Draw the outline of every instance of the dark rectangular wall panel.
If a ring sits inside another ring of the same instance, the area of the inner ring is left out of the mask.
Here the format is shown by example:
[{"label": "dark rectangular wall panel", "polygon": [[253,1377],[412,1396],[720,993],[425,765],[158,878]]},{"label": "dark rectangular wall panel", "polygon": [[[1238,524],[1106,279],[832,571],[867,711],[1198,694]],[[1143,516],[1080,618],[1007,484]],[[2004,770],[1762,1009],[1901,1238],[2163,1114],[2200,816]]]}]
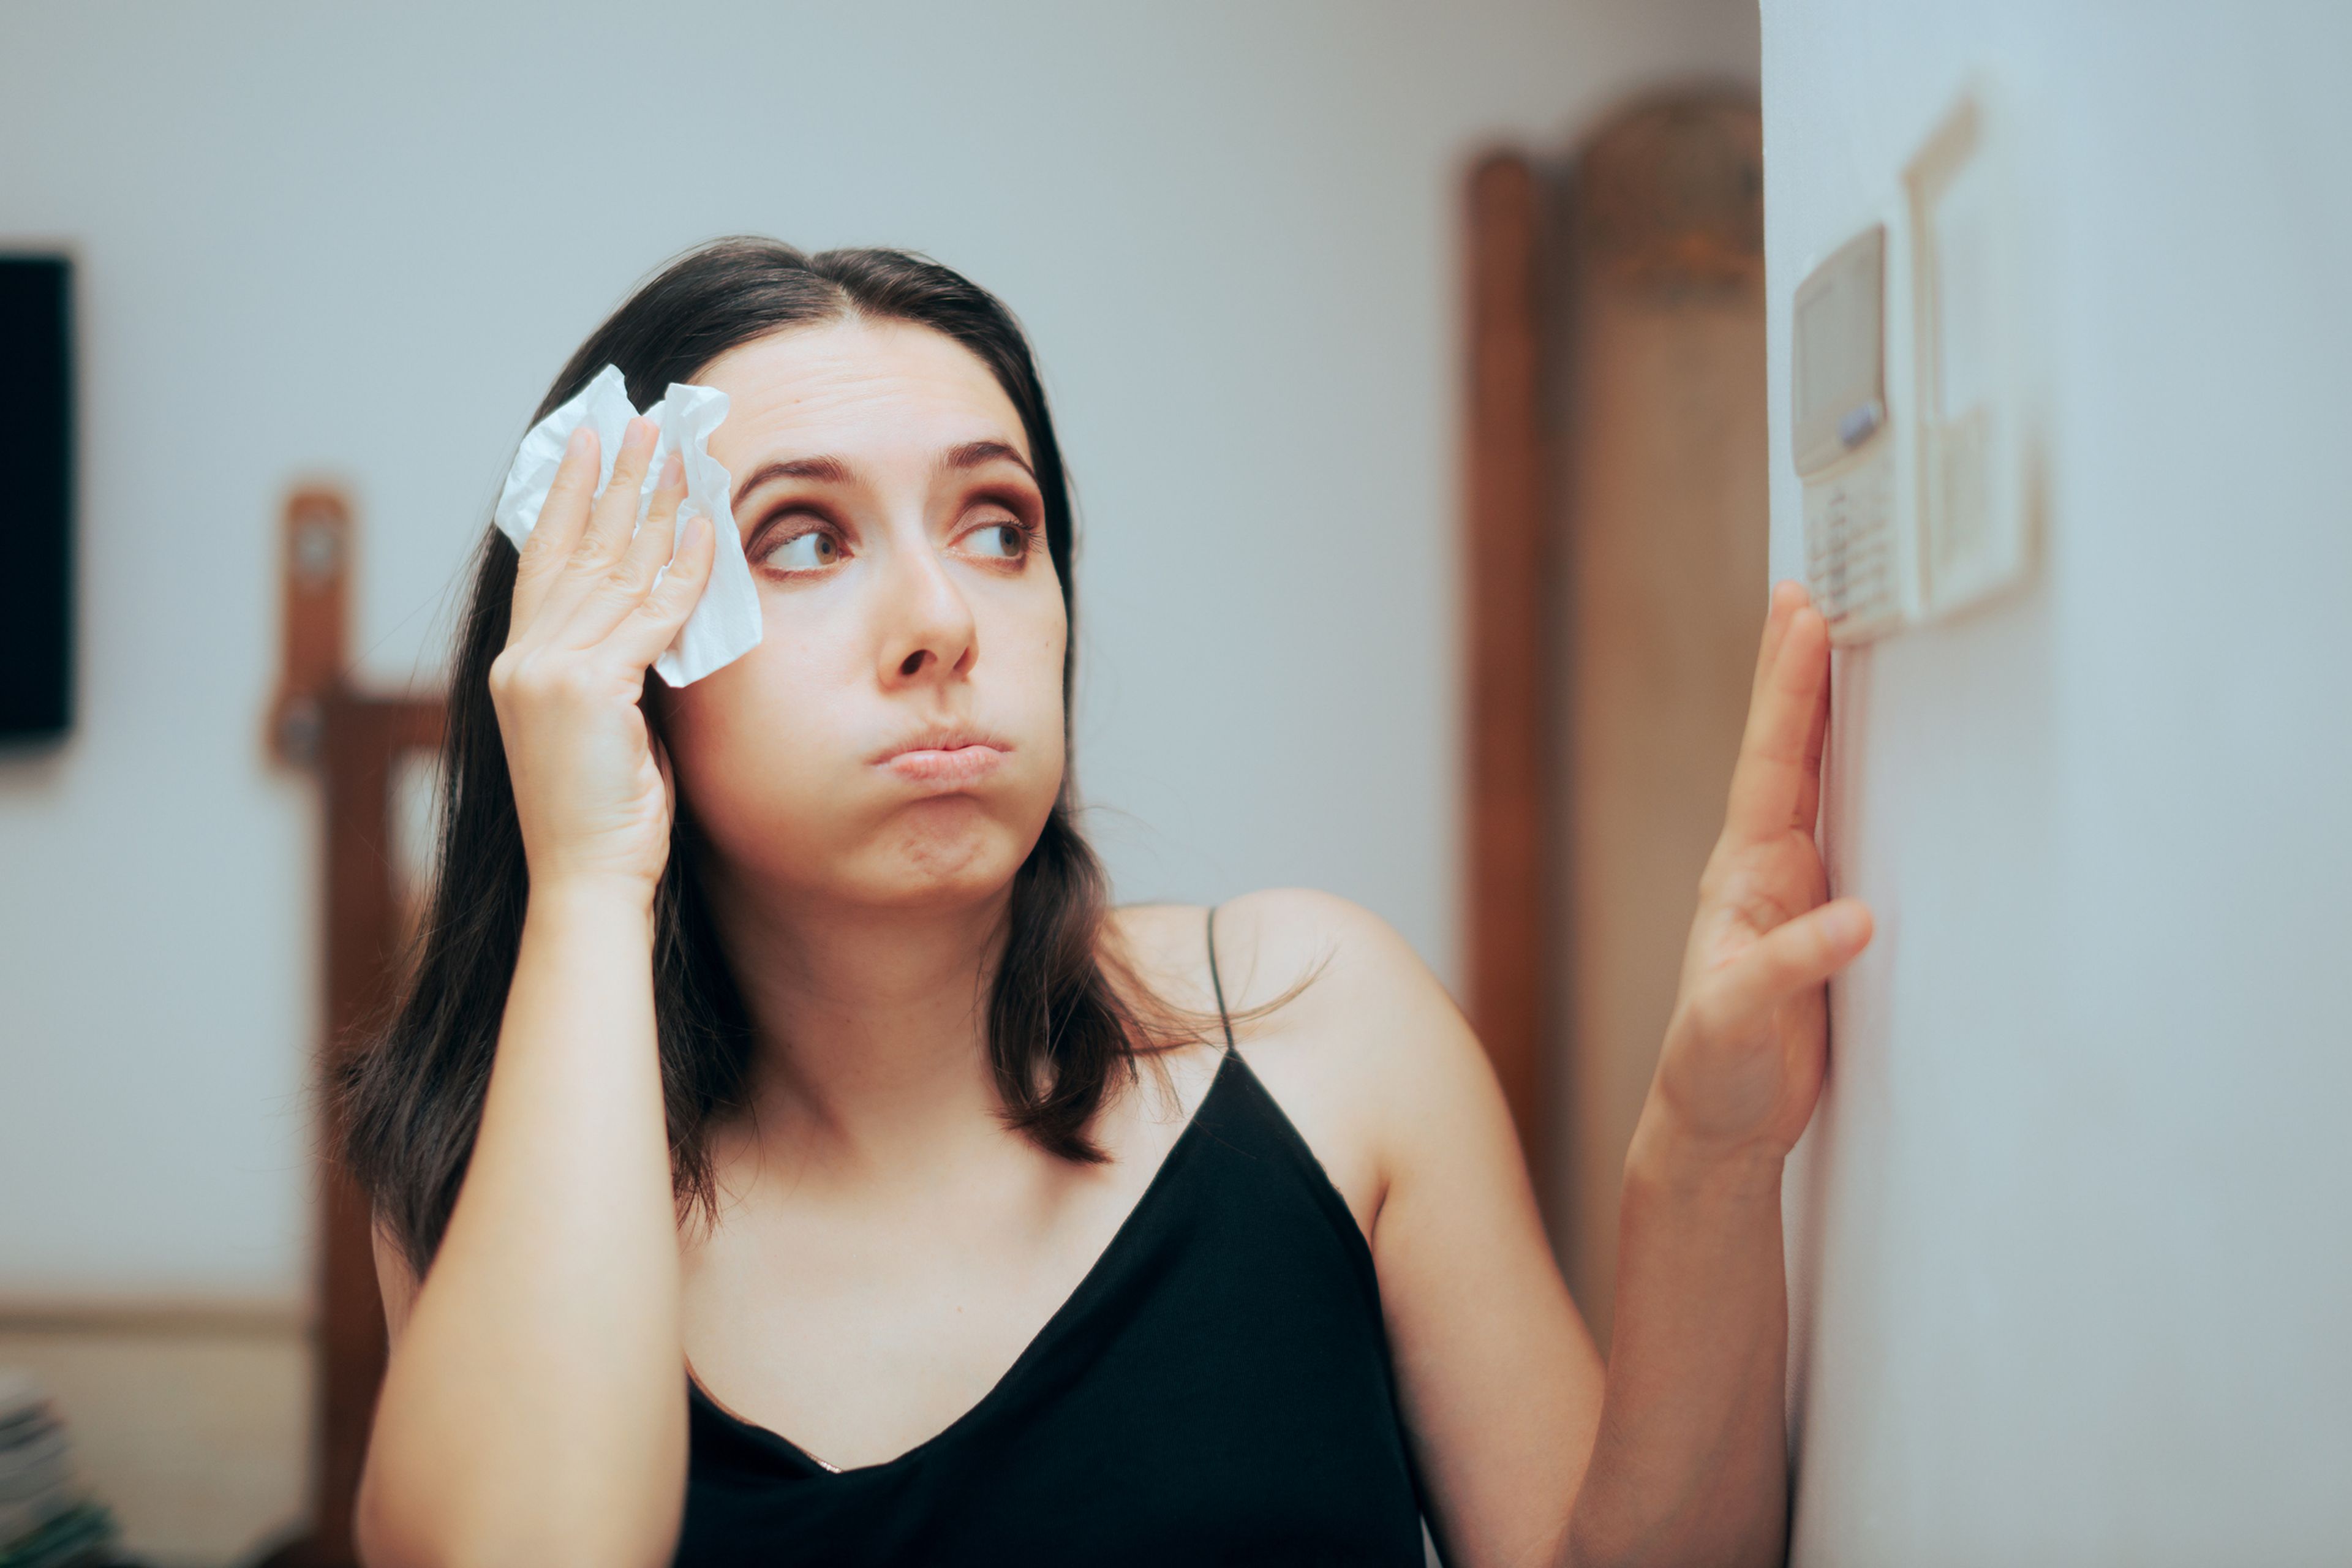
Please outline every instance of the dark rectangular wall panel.
[{"label": "dark rectangular wall panel", "polygon": [[70,725],[72,708],[73,411],[70,263],[58,257],[0,256],[0,550],[6,568],[0,571],[0,740],[60,737]]}]

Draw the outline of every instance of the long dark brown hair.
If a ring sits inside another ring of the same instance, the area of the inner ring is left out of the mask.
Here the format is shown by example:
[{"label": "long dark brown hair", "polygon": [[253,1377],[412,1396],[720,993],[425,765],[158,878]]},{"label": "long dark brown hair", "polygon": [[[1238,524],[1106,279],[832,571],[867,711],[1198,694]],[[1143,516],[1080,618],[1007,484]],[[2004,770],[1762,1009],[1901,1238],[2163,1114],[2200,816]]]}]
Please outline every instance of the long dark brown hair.
[{"label": "long dark brown hair", "polygon": [[[485,530],[452,665],[435,879],[401,992],[381,1025],[346,1058],[333,1085],[342,1157],[420,1277],[438,1247],[470,1160],[520,941],[528,887],[524,851],[488,676],[507,638],[518,552],[496,529]],[[990,293],[933,260],[893,249],[841,249],[809,256],[774,240],[745,237],[716,241],[684,255],[637,290],[584,342],[546,394],[533,422],[576,395],[605,363],[620,367],[633,402],[646,407],[735,347],[776,331],[848,317],[929,326],[966,347],[991,371],[1021,416],[1043,500],[1047,546],[1075,627],[1072,510],[1067,479],[1030,348],[1014,315]],[[987,1043],[1006,1122],[1055,1155],[1086,1163],[1106,1157],[1085,1131],[1116,1077],[1132,1078],[1139,1057],[1176,1042],[1185,1016],[1155,1001],[1103,946],[1108,879],[1077,828],[1068,771],[1053,810],[1012,885],[1005,941],[987,1007]],[[695,827],[680,800],[654,915],[656,1035],[678,1208],[710,1215],[715,1195],[709,1137],[714,1119],[744,1101],[753,1031],[722,955],[697,868]],[[1073,663],[1066,650],[1063,671],[1066,741]],[[647,702],[648,721],[658,727],[659,700]]]}]

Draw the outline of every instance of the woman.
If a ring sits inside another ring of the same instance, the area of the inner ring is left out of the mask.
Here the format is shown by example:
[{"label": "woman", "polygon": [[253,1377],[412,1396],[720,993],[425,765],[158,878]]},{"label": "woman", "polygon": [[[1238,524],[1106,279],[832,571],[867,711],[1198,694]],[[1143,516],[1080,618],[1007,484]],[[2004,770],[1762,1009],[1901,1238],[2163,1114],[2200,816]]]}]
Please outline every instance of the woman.
[{"label": "woman", "polygon": [[677,380],[726,391],[732,411],[712,437],[762,601],[765,640],[733,665],[675,691],[645,675],[693,607],[714,558],[708,521],[672,528],[684,484],[674,466],[631,537],[653,430],[633,423],[603,500],[593,435],[577,436],[527,547],[486,539],[451,690],[450,799],[418,976],[397,1020],[345,1084],[352,1165],[374,1204],[392,1348],[359,1503],[361,1549],[370,1563],[1419,1563],[1423,1513],[1448,1563],[1777,1562],[1786,1532],[1780,1168],[1811,1113],[1824,1064],[1823,983],[1868,941],[1866,912],[1825,892],[1811,831],[1826,712],[1827,636],[1793,584],[1775,592],[1726,828],[1704,879],[1679,1000],[1628,1164],[1613,1358],[1605,1372],[1549,1256],[1506,1110],[1480,1048],[1436,982],[1381,921],[1332,897],[1274,890],[1203,909],[1105,909],[1102,877],[1075,827],[1067,760],[1072,516],[1050,418],[1020,329],[992,296],[919,258],[734,240],[691,253],[638,292],[573,356],[541,414],[615,363],[641,407]]}]

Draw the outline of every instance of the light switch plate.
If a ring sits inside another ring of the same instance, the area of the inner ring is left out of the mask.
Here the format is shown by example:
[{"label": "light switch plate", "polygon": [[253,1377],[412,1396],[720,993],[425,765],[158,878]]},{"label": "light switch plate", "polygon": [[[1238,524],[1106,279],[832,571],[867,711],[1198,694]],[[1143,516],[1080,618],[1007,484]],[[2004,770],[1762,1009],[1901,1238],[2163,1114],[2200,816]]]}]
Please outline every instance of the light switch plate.
[{"label": "light switch plate", "polygon": [[1936,618],[1981,600],[2022,579],[2031,565],[2035,516],[2025,359],[2030,350],[2022,213],[2012,147],[1989,83],[1973,84],[1926,139],[1904,173],[1911,268],[1910,300],[1920,587],[1926,615]]}]

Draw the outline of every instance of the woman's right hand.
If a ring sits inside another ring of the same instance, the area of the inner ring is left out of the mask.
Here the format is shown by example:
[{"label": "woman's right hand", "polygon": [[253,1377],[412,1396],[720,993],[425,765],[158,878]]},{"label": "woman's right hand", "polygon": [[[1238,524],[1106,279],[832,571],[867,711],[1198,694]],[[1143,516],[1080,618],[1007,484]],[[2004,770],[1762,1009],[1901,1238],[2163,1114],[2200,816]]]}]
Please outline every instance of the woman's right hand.
[{"label": "woman's right hand", "polygon": [[488,673],[534,893],[577,885],[613,885],[649,901],[667,862],[673,807],[668,767],[639,707],[647,668],[674,638],[699,598],[716,552],[710,520],[690,517],[675,562],[670,562],[675,519],[686,489],[681,461],[673,454],[643,524],[632,533],[641,486],[659,433],[642,416],[628,423],[612,478],[600,500],[593,496],[602,461],[594,431],[584,424],[573,432],[539,519],[520,551],[507,644]]}]

